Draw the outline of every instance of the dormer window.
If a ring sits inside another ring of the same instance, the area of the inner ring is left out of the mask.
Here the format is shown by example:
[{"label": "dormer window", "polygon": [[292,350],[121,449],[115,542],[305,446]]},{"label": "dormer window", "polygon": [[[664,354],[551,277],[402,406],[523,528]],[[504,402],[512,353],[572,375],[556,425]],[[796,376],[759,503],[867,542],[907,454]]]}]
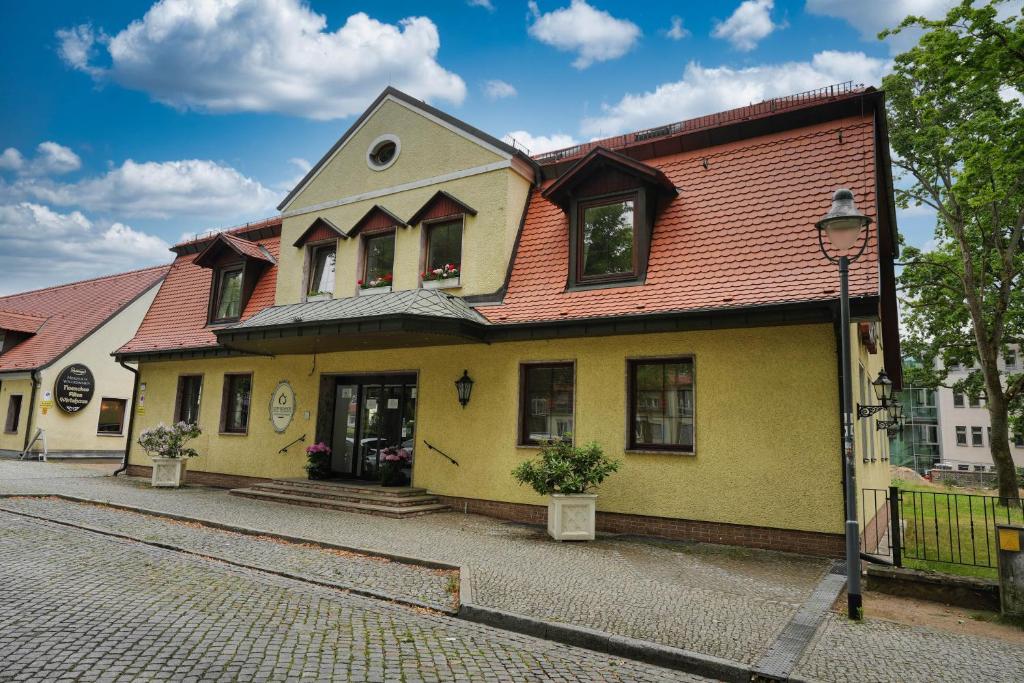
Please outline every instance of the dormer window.
[{"label": "dormer window", "polygon": [[361,283],[364,288],[390,286],[393,272],[395,241],[395,232],[370,236],[365,237],[365,253],[363,277]]},{"label": "dormer window", "polygon": [[224,322],[238,320],[241,314],[243,270],[240,266],[239,268],[225,269],[218,272],[218,280],[216,290],[216,301],[214,318],[212,322]]},{"label": "dormer window", "polygon": [[461,217],[457,220],[434,223],[426,226],[426,260],[424,274],[425,278],[436,276],[437,278],[458,277],[461,261],[463,222]]},{"label": "dormer window", "polygon": [[310,246],[309,279],[307,290],[307,299],[329,298],[333,296],[335,280],[336,242],[325,244]]},{"label": "dormer window", "polygon": [[577,221],[578,234],[575,241],[578,249],[576,257],[576,281],[580,283],[605,282],[636,279],[637,275],[636,244],[636,194],[630,194],[610,199],[594,200],[580,203]]},{"label": "dormer window", "polygon": [[240,319],[262,270],[277,263],[272,255],[257,243],[226,233],[219,233],[194,260],[194,265],[212,270],[208,320],[210,324],[230,323]]},{"label": "dormer window", "polygon": [[661,170],[616,152],[596,146],[543,191],[545,197],[565,210],[568,215],[570,245],[568,283],[570,289],[620,286],[632,284],[642,284],[645,279],[655,216],[665,203],[677,194],[677,190]]}]

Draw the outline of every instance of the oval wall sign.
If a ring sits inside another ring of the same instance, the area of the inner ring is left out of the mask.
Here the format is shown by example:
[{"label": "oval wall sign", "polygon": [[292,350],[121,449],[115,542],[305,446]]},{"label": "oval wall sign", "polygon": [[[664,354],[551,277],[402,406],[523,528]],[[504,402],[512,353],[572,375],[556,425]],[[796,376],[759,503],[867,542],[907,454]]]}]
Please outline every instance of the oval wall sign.
[{"label": "oval wall sign", "polygon": [[281,380],[271,395],[269,410],[270,421],[276,433],[283,433],[290,424],[294,416],[296,404],[295,394],[289,382]]},{"label": "oval wall sign", "polygon": [[56,379],[54,387],[54,398],[57,405],[64,413],[73,414],[85,408],[90,402],[95,390],[95,382],[93,374],[88,367],[82,364],[72,364],[61,370]]}]

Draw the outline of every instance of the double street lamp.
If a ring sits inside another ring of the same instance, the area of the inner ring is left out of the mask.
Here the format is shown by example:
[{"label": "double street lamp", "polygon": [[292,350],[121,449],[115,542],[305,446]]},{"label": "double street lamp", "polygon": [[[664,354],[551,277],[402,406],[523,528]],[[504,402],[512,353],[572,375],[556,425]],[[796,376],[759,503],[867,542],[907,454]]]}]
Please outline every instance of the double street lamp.
[{"label": "double street lamp", "polygon": [[[817,223],[819,247],[828,260],[838,265],[840,278],[840,306],[842,378],[842,433],[845,481],[846,520],[845,524],[848,615],[851,620],[860,620],[862,616],[862,597],[860,583],[859,527],[857,516],[852,407],[852,387],[850,375],[850,318],[848,285],[849,265],[864,253],[868,240],[867,228],[872,220],[856,209],[853,193],[847,189],[839,189],[834,192],[831,210]],[[831,250],[826,246],[826,238]]]}]

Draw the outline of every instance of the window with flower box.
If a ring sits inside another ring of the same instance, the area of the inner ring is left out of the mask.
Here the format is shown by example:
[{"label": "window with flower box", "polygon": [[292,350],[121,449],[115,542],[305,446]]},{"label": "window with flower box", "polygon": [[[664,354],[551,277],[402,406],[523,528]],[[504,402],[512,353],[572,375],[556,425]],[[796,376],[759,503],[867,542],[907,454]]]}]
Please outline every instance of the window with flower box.
[{"label": "window with flower box", "polygon": [[426,225],[425,267],[421,279],[426,282],[457,284],[461,271],[461,258],[463,227],[463,220],[461,216],[455,220],[449,220]]},{"label": "window with flower box", "polygon": [[392,283],[395,245],[395,232],[390,232],[383,234],[368,236],[364,238],[364,261],[363,276],[358,284],[364,289],[390,287]]}]

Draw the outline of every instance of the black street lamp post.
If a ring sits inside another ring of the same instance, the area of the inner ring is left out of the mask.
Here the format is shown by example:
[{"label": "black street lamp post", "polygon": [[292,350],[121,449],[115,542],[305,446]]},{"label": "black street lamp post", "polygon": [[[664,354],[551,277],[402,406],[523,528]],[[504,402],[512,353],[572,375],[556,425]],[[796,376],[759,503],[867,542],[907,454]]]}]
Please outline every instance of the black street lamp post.
[{"label": "black street lamp post", "polygon": [[[853,192],[847,189],[839,189],[834,192],[832,206],[826,216],[816,223],[820,249],[829,261],[838,264],[840,279],[840,306],[842,377],[842,435],[845,478],[846,518],[845,524],[848,608],[848,619],[859,621],[862,617],[862,597],[860,583],[859,527],[857,519],[857,509],[854,452],[854,435],[852,409],[852,385],[850,375],[850,317],[848,283],[849,265],[863,254],[867,243],[867,227],[872,220],[855,209]],[[834,257],[825,246],[826,235],[831,246],[839,255]],[[863,231],[864,237],[859,248],[851,255]]]}]

